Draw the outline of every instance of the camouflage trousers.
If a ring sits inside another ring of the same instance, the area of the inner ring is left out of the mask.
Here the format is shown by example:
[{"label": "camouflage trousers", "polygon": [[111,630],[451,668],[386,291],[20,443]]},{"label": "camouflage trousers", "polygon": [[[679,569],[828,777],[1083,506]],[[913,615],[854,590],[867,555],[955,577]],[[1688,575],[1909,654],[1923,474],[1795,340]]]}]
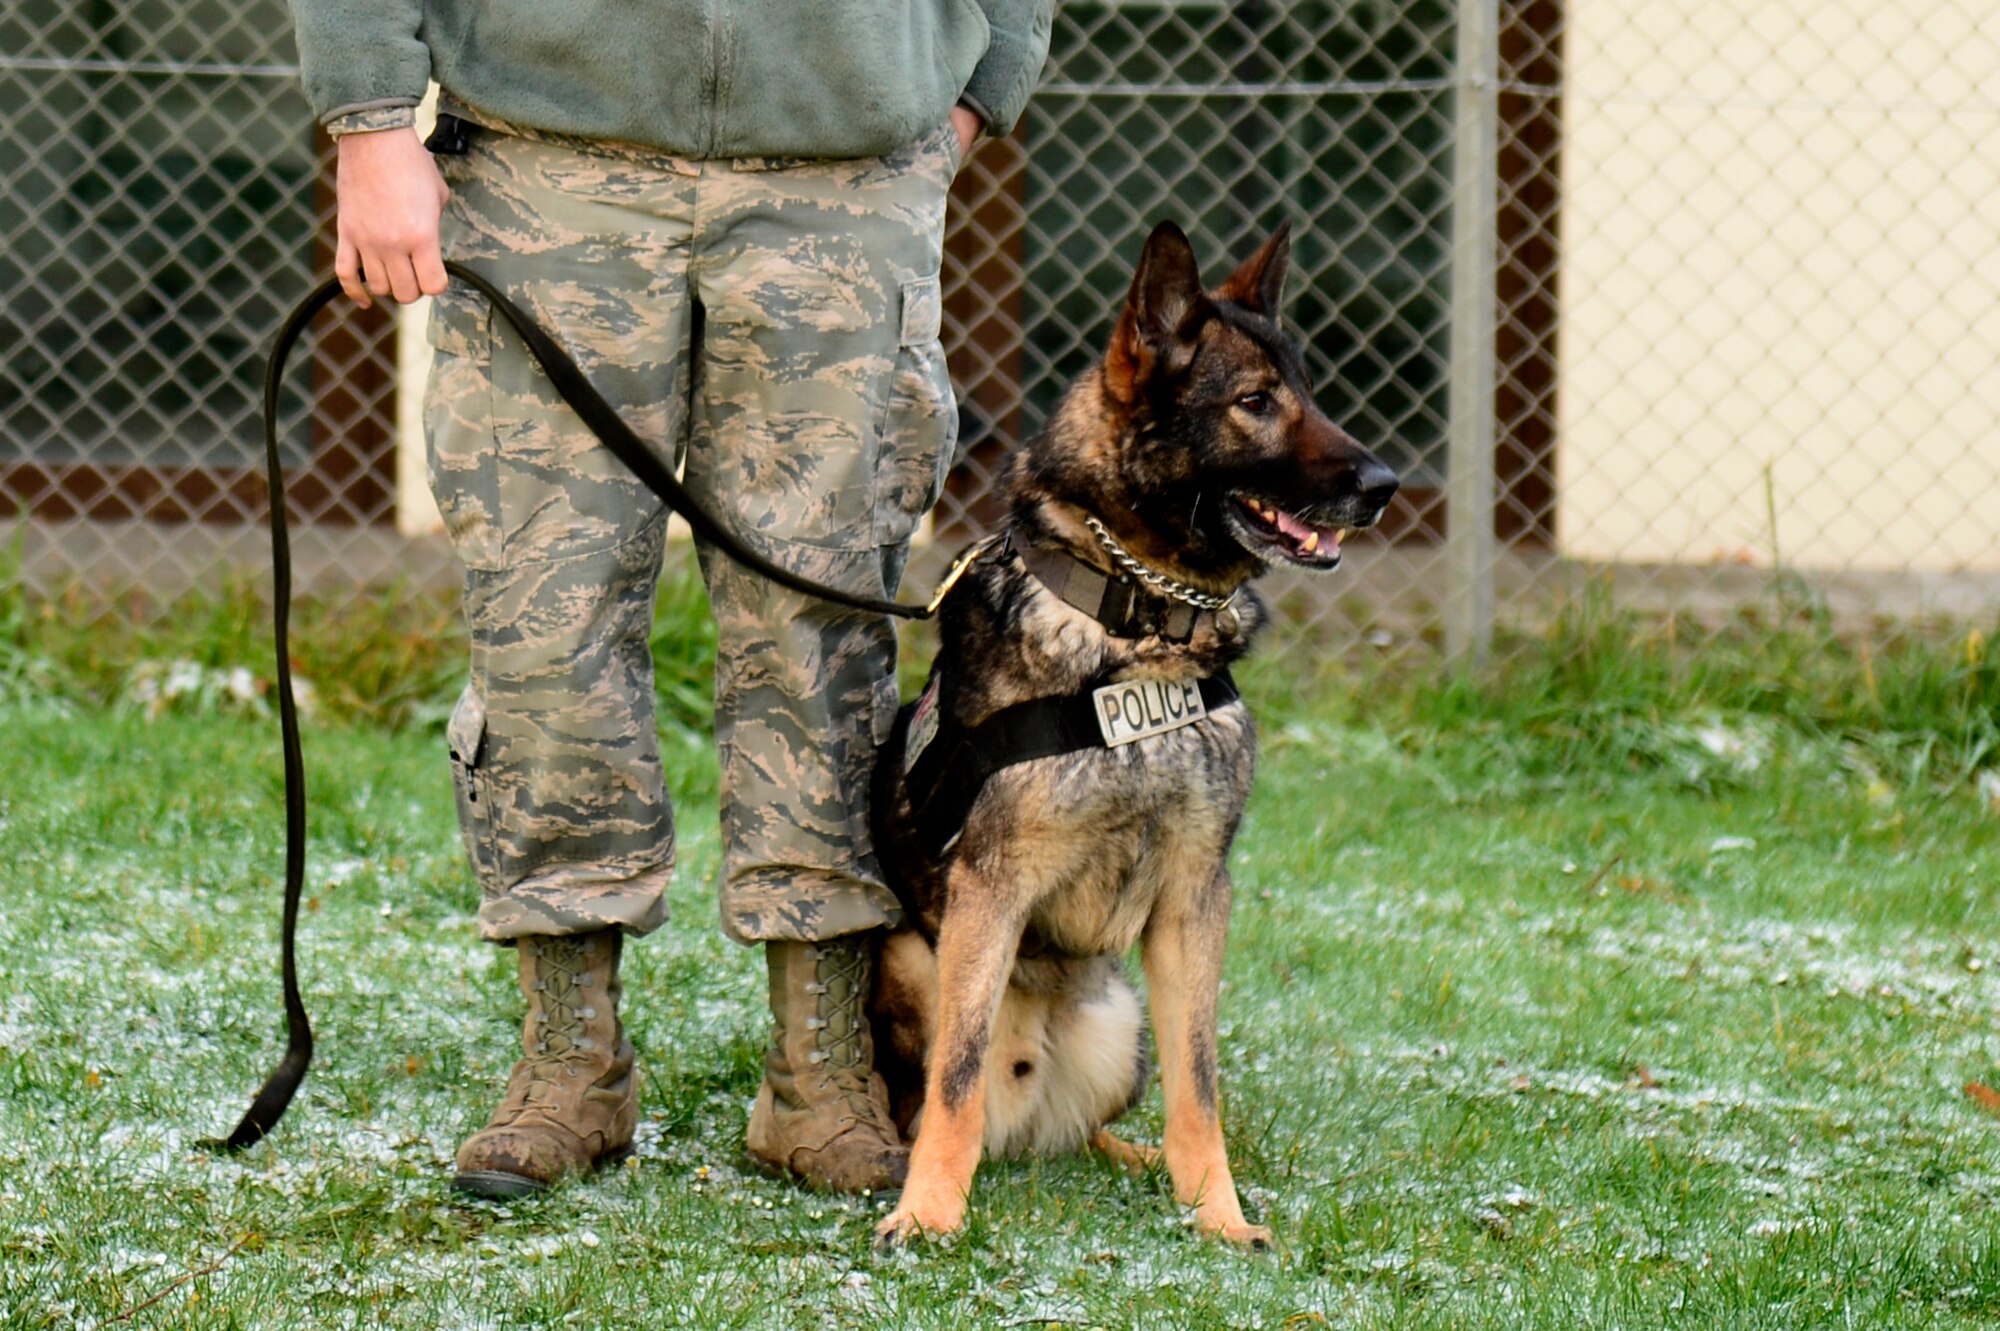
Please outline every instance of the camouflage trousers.
[{"label": "camouflage trousers", "polygon": [[[946,190],[959,162],[957,135],[945,124],[895,154],[862,160],[683,160],[638,149],[482,130],[466,155],[439,159],[453,193],[445,217],[445,255],[481,267],[563,343],[610,402],[682,472],[689,490],[765,554],[818,581],[870,595],[894,594],[915,526],[938,496],[957,425],[940,339],[939,275]],[[430,337],[437,353],[425,409],[432,486],[464,572],[472,676],[448,727],[461,824],[482,895],[480,931],[491,940],[619,926],[640,934],[664,922],[675,835],[658,752],[648,640],[666,524],[662,505],[562,404],[517,337],[472,293],[457,285],[435,301]],[[698,552],[720,634],[715,693],[723,852],[721,910],[725,932],[741,941],[830,937],[896,922],[900,915],[871,848],[866,803],[870,763],[897,709],[892,624],[772,586],[708,548]]]}]

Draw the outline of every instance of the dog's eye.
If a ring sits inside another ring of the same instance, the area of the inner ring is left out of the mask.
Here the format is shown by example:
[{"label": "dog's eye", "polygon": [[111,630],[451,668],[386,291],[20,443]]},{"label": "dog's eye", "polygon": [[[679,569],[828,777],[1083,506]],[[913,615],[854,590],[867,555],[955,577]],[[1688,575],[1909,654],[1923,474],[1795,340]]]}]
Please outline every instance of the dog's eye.
[{"label": "dog's eye", "polygon": [[1270,396],[1263,392],[1253,392],[1238,399],[1235,405],[1252,415],[1264,415],[1271,409],[1272,403]]}]

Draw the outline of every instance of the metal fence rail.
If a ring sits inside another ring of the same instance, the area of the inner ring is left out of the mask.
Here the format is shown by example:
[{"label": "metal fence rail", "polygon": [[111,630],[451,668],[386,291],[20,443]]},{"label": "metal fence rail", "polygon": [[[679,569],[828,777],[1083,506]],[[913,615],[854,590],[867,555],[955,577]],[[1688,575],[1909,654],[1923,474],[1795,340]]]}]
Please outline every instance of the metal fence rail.
[{"label": "metal fence rail", "polygon": [[[1420,643],[1476,658],[1494,627],[1533,622],[1591,578],[1623,605],[1716,621],[1771,589],[1774,570],[1821,593],[1837,613],[1988,613],[2000,604],[2000,201],[2000,31],[1977,1],[1755,0],[1732,6],[1605,0],[1102,0],[1061,6],[1050,65],[1021,134],[978,152],[956,185],[947,261],[947,337],[960,392],[965,454],[935,523],[943,547],[992,521],[990,483],[1007,444],[1036,428],[1061,386],[1098,353],[1142,238],[1160,216],[1180,220],[1215,270],[1287,217],[1297,228],[1289,313],[1331,412],[1405,472],[1405,495],[1334,580],[1272,580],[1281,607],[1337,642]],[[138,585],[161,596],[259,563],[255,408],[260,356],[285,308],[330,264],[331,159],[299,92],[283,0],[148,0],[85,8],[20,0],[0,13],[0,491],[31,587]],[[421,536],[422,498],[400,483],[396,321],[380,312],[323,325],[287,406],[305,577],[330,595],[392,577],[449,578],[441,543]]]}]

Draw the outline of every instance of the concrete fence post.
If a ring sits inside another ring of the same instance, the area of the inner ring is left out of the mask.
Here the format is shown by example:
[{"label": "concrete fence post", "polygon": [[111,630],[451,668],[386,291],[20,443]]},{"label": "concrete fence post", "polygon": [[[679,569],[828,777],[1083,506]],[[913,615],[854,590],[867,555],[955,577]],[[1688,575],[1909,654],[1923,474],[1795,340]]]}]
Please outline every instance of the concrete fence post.
[{"label": "concrete fence post", "polygon": [[1447,505],[1445,631],[1447,656],[1458,667],[1478,668],[1488,658],[1494,617],[1495,509],[1495,375],[1497,227],[1498,0],[1460,0],[1456,30],[1453,169],[1449,410],[1446,492]]}]

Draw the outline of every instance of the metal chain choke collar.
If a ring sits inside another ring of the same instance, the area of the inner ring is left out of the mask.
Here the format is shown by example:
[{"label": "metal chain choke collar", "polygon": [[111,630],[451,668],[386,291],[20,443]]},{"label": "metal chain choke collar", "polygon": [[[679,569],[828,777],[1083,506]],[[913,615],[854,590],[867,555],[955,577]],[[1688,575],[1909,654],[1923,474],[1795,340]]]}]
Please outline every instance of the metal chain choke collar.
[{"label": "metal chain choke collar", "polygon": [[1093,515],[1085,514],[1081,517],[1107,554],[1126,572],[1159,594],[1204,610],[1217,611],[1229,605],[1236,598],[1237,590],[1223,596],[1205,593],[1149,568],[1123,548],[1101,521]]}]

